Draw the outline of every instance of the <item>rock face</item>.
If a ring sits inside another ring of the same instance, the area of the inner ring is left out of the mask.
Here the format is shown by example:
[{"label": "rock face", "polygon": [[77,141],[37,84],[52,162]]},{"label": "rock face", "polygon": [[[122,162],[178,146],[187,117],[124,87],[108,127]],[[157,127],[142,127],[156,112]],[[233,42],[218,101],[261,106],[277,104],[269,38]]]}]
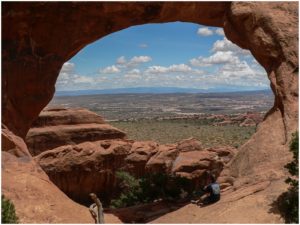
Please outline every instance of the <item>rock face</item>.
[{"label": "rock face", "polygon": [[39,117],[33,124],[33,128],[30,129],[26,137],[26,143],[30,152],[33,156],[37,155],[46,150],[52,149],[62,145],[75,144],[87,141],[95,141],[99,140],[123,138],[125,137],[125,133],[105,123],[102,117],[90,111],[83,109],[51,109],[49,110],[42,111]]},{"label": "rock face", "polygon": [[208,170],[213,171],[216,175],[220,174],[224,167],[236,153],[236,149],[224,146],[205,149],[202,147],[201,142],[193,138],[187,139],[175,144],[165,145],[161,145],[152,141],[135,141],[124,139],[125,135],[124,133],[106,123],[102,117],[85,109],[61,109],[48,109],[41,112],[37,120],[33,123],[33,127],[29,130],[26,140],[30,153],[35,156],[35,160],[47,174],[52,182],[73,200],[85,204],[90,204],[89,193],[96,193],[104,203],[108,203],[111,198],[118,192],[117,180],[115,174],[117,170],[127,171],[137,177],[140,177],[148,173],[160,173],[184,177],[192,181],[192,184],[197,186],[204,185],[204,172]]},{"label": "rock face", "polygon": [[[14,203],[17,215],[20,223],[93,223],[93,220],[87,208],[74,202],[70,199],[50,181],[47,175],[31,157],[29,153],[16,156],[10,153],[12,151],[2,151],[2,194],[3,194]],[[107,223],[120,223],[121,221],[113,215],[109,214],[105,214],[105,219]],[[16,149],[20,150],[22,146],[26,146],[24,142],[21,145],[20,142],[16,141],[15,146],[11,145],[11,150]],[[26,148],[21,150],[22,152],[26,152]]]},{"label": "rock face", "polygon": [[[85,46],[90,43],[113,32],[138,24],[170,22],[175,21],[192,22],[200,24],[223,27],[227,38],[241,47],[249,49],[254,56],[267,72],[275,98],[274,106],[267,114],[265,119],[258,128],[256,133],[239,151],[234,159],[222,173],[228,177],[236,177],[235,189],[240,188],[243,183],[252,182],[257,178],[272,181],[285,178],[283,166],[290,158],[288,150],[288,144],[292,134],[298,127],[298,2],[186,2],[182,3],[164,2],[124,3],[100,2],[87,3],[83,2],[47,2],[34,3],[30,2],[5,2],[2,7],[2,121],[5,133],[2,140],[3,154],[12,154],[21,158],[22,153],[26,155],[28,151],[21,139],[25,137],[32,123],[51,99],[54,93],[56,79],[63,64]],[[5,171],[2,175],[2,191],[9,195],[17,201],[18,197],[15,189],[11,189],[6,185],[13,180],[10,173]],[[50,217],[54,213],[61,214],[58,208],[51,211],[35,211],[35,215],[45,218]],[[34,188],[33,184],[29,182],[25,183],[19,182],[18,190],[26,194],[26,188]],[[29,218],[30,213],[23,206],[18,212],[24,215],[24,222],[32,222]],[[255,211],[249,211],[247,221],[242,220],[243,224],[253,222],[256,215]],[[45,189],[38,189],[35,194],[47,201]],[[223,216],[215,217],[215,221],[222,222],[231,221],[226,219],[226,213],[220,213]],[[61,195],[60,204],[66,206],[69,200]],[[31,181],[43,179],[36,174],[27,178]],[[276,196],[271,196],[263,205],[271,204]],[[60,192],[52,187],[52,196]],[[268,207],[262,207],[266,212]],[[30,172],[26,170],[23,175]],[[21,198],[25,203],[27,199]],[[232,210],[233,206],[227,205]]]},{"label": "rock face", "polygon": [[[160,145],[152,141],[144,142],[136,142],[129,140],[113,139],[115,140],[104,140],[92,142],[85,142],[75,145],[66,145],[53,149],[45,151],[35,157],[36,161],[48,175],[52,182],[56,184],[59,188],[71,198],[78,202],[85,204],[89,203],[89,193],[93,192],[100,196],[102,201],[106,204],[118,191],[117,180],[115,176],[115,171],[127,171],[139,178],[148,173],[160,173],[185,177],[191,180],[193,185],[204,185],[204,172],[208,170],[213,171],[217,176],[221,172],[225,164],[236,154],[236,149],[229,147],[223,147],[221,152],[218,148],[202,149],[200,142],[194,139],[187,139],[177,144],[169,145]],[[228,157],[224,160],[224,156]]]},{"label": "rock face", "polygon": [[105,203],[113,195],[116,188],[116,183],[115,172],[125,166],[125,159],[131,148],[132,142],[121,140],[104,140],[106,141],[86,142],[75,145],[66,145],[50,150],[44,152],[35,157],[36,160],[43,169],[48,175],[51,180],[65,193],[71,198],[77,201],[85,204],[90,203],[89,193],[96,193]]}]

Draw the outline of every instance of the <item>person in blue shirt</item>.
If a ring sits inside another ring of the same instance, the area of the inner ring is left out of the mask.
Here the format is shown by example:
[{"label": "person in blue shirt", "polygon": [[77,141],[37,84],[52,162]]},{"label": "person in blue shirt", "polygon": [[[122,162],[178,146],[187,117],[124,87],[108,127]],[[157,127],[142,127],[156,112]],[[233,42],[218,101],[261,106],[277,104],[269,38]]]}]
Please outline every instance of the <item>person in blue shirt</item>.
[{"label": "person in blue shirt", "polygon": [[192,201],[192,203],[194,203],[200,206],[203,206],[211,204],[216,202],[220,200],[220,187],[216,180],[215,176],[209,172],[207,174],[207,180],[206,182],[207,186],[206,186],[201,190],[207,195],[203,198],[202,196],[198,201]]}]

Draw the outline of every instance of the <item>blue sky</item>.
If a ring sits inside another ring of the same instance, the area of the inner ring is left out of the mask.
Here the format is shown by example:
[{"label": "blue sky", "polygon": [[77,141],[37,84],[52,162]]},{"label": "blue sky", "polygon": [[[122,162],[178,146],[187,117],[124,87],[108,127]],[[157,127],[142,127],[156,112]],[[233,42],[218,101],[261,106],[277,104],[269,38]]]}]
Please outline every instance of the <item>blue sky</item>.
[{"label": "blue sky", "polygon": [[191,23],[174,22],[162,24],[149,24],[131,27],[106,36],[87,46],[71,59],[63,65],[56,86],[56,90],[75,90],[121,88],[136,87],[174,87],[208,89],[213,88],[243,90],[269,89],[269,81],[264,70],[255,60],[249,51],[243,50],[226,39],[222,28],[209,27]]}]

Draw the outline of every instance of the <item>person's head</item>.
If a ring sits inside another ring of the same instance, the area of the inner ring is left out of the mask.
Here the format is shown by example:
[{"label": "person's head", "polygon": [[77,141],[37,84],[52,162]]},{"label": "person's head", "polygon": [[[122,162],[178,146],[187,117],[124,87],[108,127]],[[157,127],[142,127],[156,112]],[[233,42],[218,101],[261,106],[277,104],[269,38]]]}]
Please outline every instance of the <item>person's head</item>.
[{"label": "person's head", "polygon": [[216,177],[212,174],[211,173],[210,178],[212,183],[216,182]]},{"label": "person's head", "polygon": [[214,183],[216,181],[216,177],[210,172],[212,171],[207,171],[206,174],[206,179],[207,183]]}]

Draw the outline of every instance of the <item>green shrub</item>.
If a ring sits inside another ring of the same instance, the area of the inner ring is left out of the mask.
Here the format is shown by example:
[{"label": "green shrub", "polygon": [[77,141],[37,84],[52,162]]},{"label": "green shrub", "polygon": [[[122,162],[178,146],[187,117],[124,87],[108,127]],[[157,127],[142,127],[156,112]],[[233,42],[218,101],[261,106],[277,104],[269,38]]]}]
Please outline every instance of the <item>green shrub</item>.
[{"label": "green shrub", "polygon": [[170,176],[162,173],[148,174],[140,178],[136,178],[128,173],[123,171],[122,172],[118,171],[116,175],[120,182],[120,187],[122,188],[122,192],[118,198],[111,201],[111,206],[114,208],[126,207],[136,205],[142,203],[147,203],[152,202],[157,199],[164,199],[171,200],[178,199],[183,192],[190,193],[189,189],[190,187],[190,182],[188,179],[180,177]]},{"label": "green shrub", "polygon": [[1,212],[2,210],[1,222],[5,224],[9,223],[10,224],[14,224],[18,223],[18,219],[16,215],[15,208],[12,202],[8,199],[6,199],[4,195],[2,195],[1,200],[1,207],[2,205]]},{"label": "green shrub", "polygon": [[114,208],[118,208],[131,206],[141,202],[142,191],[141,186],[141,180],[134,177],[128,173],[123,171],[119,171],[115,173],[117,178],[120,182],[120,186],[122,190],[122,192],[118,198],[111,201],[111,206]]},{"label": "green shrub", "polygon": [[298,224],[299,222],[299,192],[298,187],[299,169],[298,158],[299,154],[298,149],[299,151],[298,136],[298,132],[296,132],[295,134],[294,132],[290,145],[290,150],[293,154],[293,161],[289,163],[284,167],[288,169],[288,170],[292,177],[288,177],[285,182],[289,184],[290,185],[288,191],[284,193],[279,197],[277,201],[280,214],[282,215],[286,222],[287,223],[294,223]]}]

